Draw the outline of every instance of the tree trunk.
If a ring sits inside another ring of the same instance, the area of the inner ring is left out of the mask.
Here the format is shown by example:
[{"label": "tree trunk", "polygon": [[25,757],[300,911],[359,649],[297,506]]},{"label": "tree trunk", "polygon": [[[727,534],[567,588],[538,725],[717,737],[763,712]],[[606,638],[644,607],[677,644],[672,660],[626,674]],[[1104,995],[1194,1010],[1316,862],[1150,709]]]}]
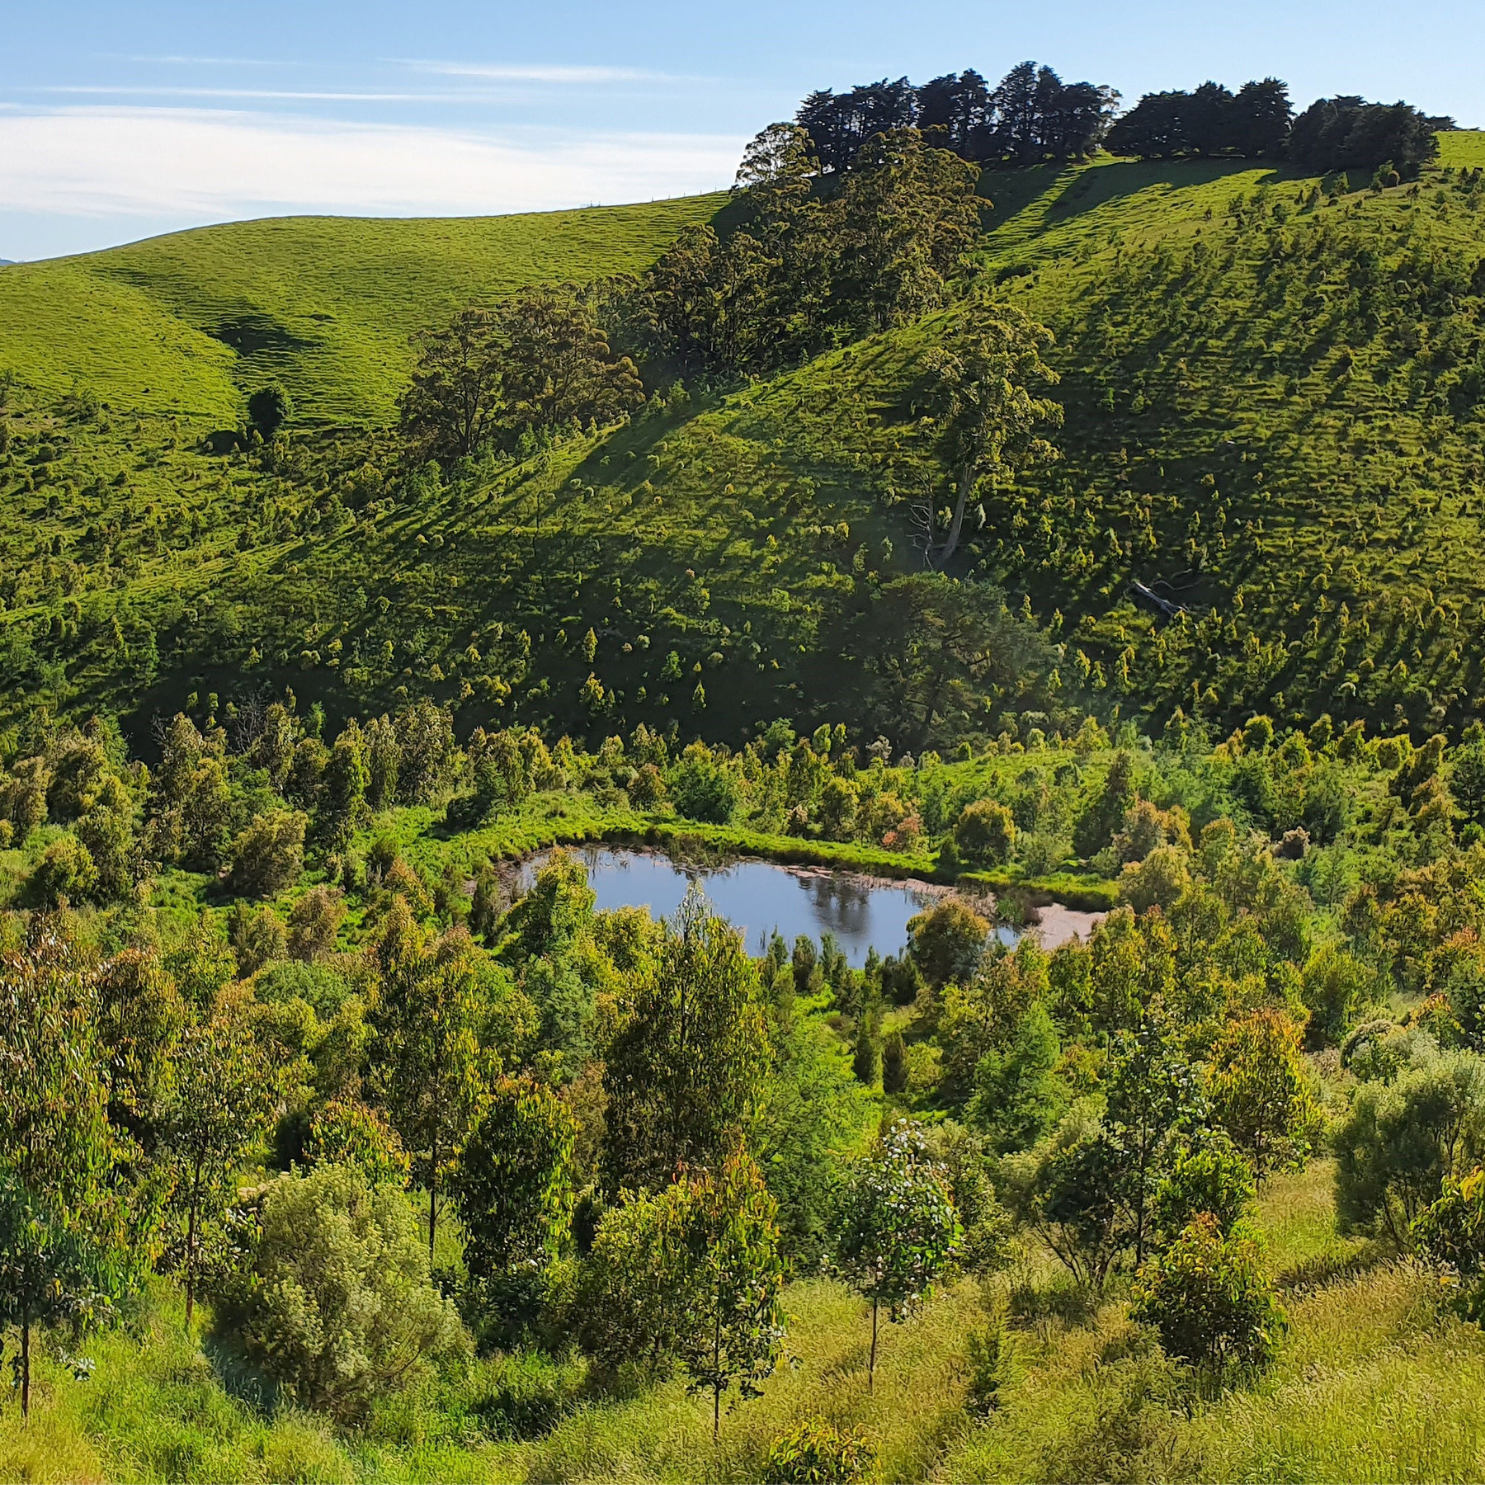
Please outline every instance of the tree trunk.
[{"label": "tree trunk", "polygon": [[191,1205],[189,1209],[186,1257],[186,1320],[188,1332],[192,1325],[194,1309],[200,1178],[200,1165],[198,1161],[193,1180]]},{"label": "tree trunk", "polygon": [[714,1400],[713,1415],[713,1442],[715,1448],[719,1439],[719,1423],[721,1384],[719,1375],[720,1357],[720,1299],[714,1311],[713,1385]]},{"label": "tree trunk", "polygon": [[968,497],[974,487],[974,472],[972,466],[964,466],[960,472],[954,515],[943,547],[933,559],[933,565],[942,570],[955,553],[961,535]]},{"label": "tree trunk", "polygon": [[29,1307],[23,1306],[21,1315],[20,1338],[21,1402],[23,1419],[28,1422],[31,1390],[30,1355],[30,1334]]},{"label": "tree trunk", "polygon": [[433,1267],[437,1216],[438,1142],[436,1128],[432,1138],[429,1183],[430,1206],[429,1219],[428,1247],[430,1271]]},{"label": "tree trunk", "polygon": [[874,1391],[874,1373],[878,1342],[878,1324],[879,1300],[874,1296],[872,1308],[872,1335],[869,1362],[869,1393]]}]

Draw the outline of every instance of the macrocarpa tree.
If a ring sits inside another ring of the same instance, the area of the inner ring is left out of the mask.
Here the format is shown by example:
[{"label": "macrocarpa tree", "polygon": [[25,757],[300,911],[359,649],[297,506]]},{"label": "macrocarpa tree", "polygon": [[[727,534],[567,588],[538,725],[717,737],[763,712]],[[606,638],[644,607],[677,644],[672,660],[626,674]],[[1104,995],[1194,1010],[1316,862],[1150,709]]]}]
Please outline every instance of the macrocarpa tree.
[{"label": "macrocarpa tree", "polygon": [[931,1294],[934,1283],[950,1261],[962,1235],[944,1167],[931,1156],[920,1126],[903,1120],[884,1133],[877,1151],[856,1163],[844,1195],[836,1251],[836,1267],[872,1305],[872,1335],[869,1362],[869,1389],[874,1383],[880,1309],[885,1303],[891,1320],[899,1322]]}]

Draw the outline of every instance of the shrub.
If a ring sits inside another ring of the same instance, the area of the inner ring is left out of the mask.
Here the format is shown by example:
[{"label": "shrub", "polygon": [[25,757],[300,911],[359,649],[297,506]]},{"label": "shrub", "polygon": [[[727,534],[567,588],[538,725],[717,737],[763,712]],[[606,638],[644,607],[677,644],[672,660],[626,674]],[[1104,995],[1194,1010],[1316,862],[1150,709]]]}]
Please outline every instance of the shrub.
[{"label": "shrub", "polygon": [[328,1021],[338,1013],[352,991],[344,978],[334,970],[324,965],[312,965],[297,961],[278,960],[258,971],[255,986],[257,998],[261,1003],[269,1005],[301,1000],[311,1007],[320,1019]]},{"label": "shrub", "polygon": [[949,981],[967,978],[973,971],[990,931],[989,921],[957,898],[950,898],[911,919],[908,925],[911,955],[929,983],[938,988]]},{"label": "shrub", "polygon": [[663,803],[668,793],[664,778],[659,768],[652,761],[640,766],[629,786],[628,791],[633,805],[640,810],[653,810]]},{"label": "shrub", "polygon": [[1184,1229],[1166,1253],[1150,1261],[1142,1271],[1135,1290],[1133,1318],[1155,1328],[1168,1355],[1219,1375],[1236,1368],[1257,1370],[1272,1362],[1288,1323],[1285,1315],[1261,1271],[1256,1242],[1244,1233],[1224,1234],[1216,1217],[1203,1212]]},{"label": "shrub", "polygon": [[686,817],[707,823],[726,824],[731,820],[737,804],[737,782],[732,772],[709,759],[685,758],[674,772],[669,782],[669,789],[677,811]]},{"label": "shrub", "polygon": [[1247,1154],[1260,1178],[1275,1168],[1304,1162],[1320,1118],[1310,1085],[1310,1078],[1299,1044],[1299,1027],[1281,1012],[1265,1008],[1228,1024],[1211,1053],[1211,1091],[1213,1112],[1236,1146]]},{"label": "shrub", "polygon": [[1189,1147],[1178,1151],[1169,1172],[1155,1192],[1153,1217],[1157,1235],[1167,1242],[1172,1240],[1202,1213],[1214,1216],[1221,1231],[1229,1234],[1251,1207],[1257,1190],[1251,1168],[1240,1154],[1219,1139],[1198,1147]]},{"label": "shrub", "polygon": [[953,837],[957,855],[962,861],[979,866],[1004,864],[1010,857],[1015,847],[1016,825],[1010,810],[996,801],[983,799],[965,806],[954,827]]},{"label": "shrub", "polygon": [[30,880],[31,889],[38,902],[49,907],[57,906],[63,899],[84,899],[97,884],[97,871],[91,855],[82,843],[69,834],[60,837],[49,846],[34,870]]},{"label": "shrub", "polygon": [[468,1345],[451,1305],[431,1285],[426,1248],[406,1198],[390,1185],[372,1186],[359,1169],[328,1164],[304,1176],[285,1176],[269,1188],[262,1205],[262,1228],[244,1290],[227,1312],[236,1319],[247,1355],[303,1406],[325,1409],[344,1421],[360,1414],[375,1396],[413,1383],[433,1362],[462,1352]]},{"label": "shrub", "polygon": [[274,811],[257,817],[234,839],[231,856],[231,877],[233,888],[244,896],[267,897],[280,892],[297,880],[303,868],[303,852],[307,817],[301,812]]},{"label": "shrub", "polygon": [[313,888],[298,901],[290,913],[287,946],[289,955],[296,960],[312,962],[323,957],[333,949],[338,932],[347,915],[342,893],[337,889],[321,885]]},{"label": "shrub", "polygon": [[1335,1133],[1337,1217],[1343,1228],[1384,1229],[1400,1244],[1408,1242],[1412,1223],[1442,1194],[1446,1180],[1461,1176],[1485,1158],[1485,1059],[1466,1053],[1430,1057],[1423,1065],[1402,1069],[1392,1083],[1367,1083],[1357,1090],[1349,1113]]},{"label": "shrub", "polygon": [[821,1418],[809,1418],[797,1424],[773,1441],[761,1477],[762,1485],[855,1485],[869,1478],[875,1466],[875,1455],[869,1443],[850,1431],[842,1431]]},{"label": "shrub", "polygon": [[359,1170],[371,1186],[390,1185],[400,1189],[406,1184],[411,1163],[398,1137],[378,1111],[352,1100],[336,1100],[319,1109],[313,1117],[305,1147],[305,1159],[311,1165],[346,1166]]}]

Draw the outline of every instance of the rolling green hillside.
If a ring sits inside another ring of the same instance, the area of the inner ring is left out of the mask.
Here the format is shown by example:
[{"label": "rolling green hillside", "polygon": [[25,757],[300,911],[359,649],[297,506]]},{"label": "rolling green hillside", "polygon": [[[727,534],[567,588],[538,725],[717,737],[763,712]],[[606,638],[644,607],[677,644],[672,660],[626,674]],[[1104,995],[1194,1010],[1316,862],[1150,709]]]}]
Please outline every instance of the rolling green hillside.
[{"label": "rolling green hillside", "polygon": [[[954,310],[726,394],[658,401],[624,429],[566,442],[524,464],[478,463],[442,479],[398,468],[386,436],[342,427],[386,419],[407,362],[406,334],[490,286],[640,267],[680,225],[715,214],[720,197],[640,207],[462,223],[270,222],[191,233],[87,258],[0,271],[0,363],[19,375],[14,450],[1,471],[5,685],[72,707],[105,704],[149,714],[211,692],[286,683],[343,711],[429,690],[475,719],[504,714],[592,729],[676,720],[718,735],[779,712],[810,722],[854,706],[864,726],[886,726],[903,621],[892,585],[919,569],[910,506],[946,483],[912,411],[918,367]],[[1163,721],[1177,705],[1226,726],[1256,710],[1460,728],[1482,695],[1485,329],[1485,186],[1468,171],[1485,162],[1485,135],[1456,132],[1418,185],[1321,195],[1320,183],[1239,162],[1101,162],[991,176],[980,286],[1053,327],[1065,410],[1061,462],[989,495],[956,574],[991,579],[1061,647],[1051,685]],[[294,389],[302,431],[282,465],[202,456],[198,436],[271,370]],[[973,705],[929,703],[913,746],[1000,725]],[[1175,581],[1191,614],[1163,629],[1128,597],[1130,579]],[[57,402],[74,374],[102,391],[110,409],[93,422]],[[111,307],[90,320],[95,341],[57,329],[88,294]]]},{"label": "rolling green hillside", "polygon": [[0,366],[46,392],[63,392],[80,379],[117,407],[144,413],[182,414],[234,425],[241,416],[242,391],[272,376],[283,380],[310,422],[386,421],[411,365],[410,336],[469,300],[494,298],[529,283],[582,281],[646,267],[682,226],[709,219],[727,198],[717,195],[630,206],[487,218],[388,220],[337,218],[277,218],[188,231],[80,257],[11,266],[0,274]]}]

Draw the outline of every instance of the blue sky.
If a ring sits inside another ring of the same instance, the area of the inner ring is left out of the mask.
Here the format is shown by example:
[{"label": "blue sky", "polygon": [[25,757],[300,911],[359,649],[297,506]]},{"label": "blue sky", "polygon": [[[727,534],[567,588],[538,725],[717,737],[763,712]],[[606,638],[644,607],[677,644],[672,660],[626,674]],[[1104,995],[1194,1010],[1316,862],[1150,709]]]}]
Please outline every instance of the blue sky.
[{"label": "blue sky", "polygon": [[1036,5],[947,0],[915,5],[859,0],[731,0],[486,3],[257,1],[249,5],[8,0],[0,52],[0,258],[28,259],[100,247],[188,225],[275,213],[468,214],[647,199],[728,185],[743,142],[811,89],[906,74],[916,80],[972,65],[993,79],[1025,57],[1053,65],[1066,79],[1112,84],[1132,102],[1143,90],[1279,74],[1301,106],[1322,93],[1356,92],[1485,125],[1485,3],[1426,0],[1405,7],[1366,0],[1254,0],[1224,5],[1072,0]]}]

